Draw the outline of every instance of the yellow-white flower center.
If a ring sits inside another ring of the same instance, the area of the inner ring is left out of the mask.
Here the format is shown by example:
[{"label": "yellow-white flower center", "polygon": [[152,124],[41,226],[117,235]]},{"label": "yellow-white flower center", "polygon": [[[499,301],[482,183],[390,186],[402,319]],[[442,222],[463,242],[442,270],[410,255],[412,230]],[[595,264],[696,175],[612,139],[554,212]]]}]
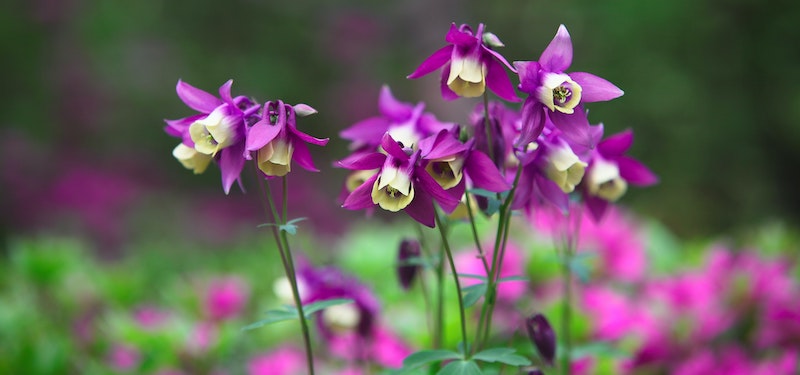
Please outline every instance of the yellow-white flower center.
[{"label": "yellow-white flower center", "polygon": [[173,149],[173,155],[184,167],[191,170],[196,174],[200,174],[204,172],[208,166],[212,158],[210,155],[200,153],[194,148],[189,147],[181,143]]},{"label": "yellow-white flower center", "polygon": [[479,97],[484,93],[486,84],[485,79],[487,71],[487,67],[477,59],[469,58],[459,58],[451,60],[450,73],[447,82],[448,87],[459,96],[464,97]]},{"label": "yellow-white flower center", "polygon": [[558,111],[567,114],[572,114],[576,106],[580,103],[582,90],[581,86],[572,80],[567,74],[546,73],[542,81],[542,86],[537,89],[537,96],[540,101],[552,111]]},{"label": "yellow-white flower center", "polygon": [[396,212],[408,206],[414,198],[414,190],[409,175],[402,173],[396,168],[384,168],[379,177],[374,183],[371,195],[373,202],[382,208],[389,211]]},{"label": "yellow-white flower center", "polygon": [[293,145],[284,139],[275,139],[257,151],[257,160],[259,169],[269,176],[284,176],[291,171],[291,162],[293,151]]},{"label": "yellow-white flower center", "polygon": [[426,170],[439,184],[444,190],[449,189],[459,184],[463,177],[462,168],[465,161],[463,157],[452,156],[448,158],[432,161],[426,166]]},{"label": "yellow-white flower center", "polygon": [[627,189],[627,183],[620,175],[619,168],[616,163],[612,163],[601,158],[596,158],[593,162],[592,166],[587,177],[588,190],[591,195],[597,196],[607,201],[614,202],[624,195]]},{"label": "yellow-white flower center", "polygon": [[231,116],[226,116],[222,108],[220,106],[204,118],[192,123],[189,128],[189,132],[192,140],[195,144],[195,148],[198,152],[209,155],[215,156],[218,151],[233,144],[236,138],[235,129],[235,119]]},{"label": "yellow-white flower center", "polygon": [[580,160],[576,154],[567,146],[562,147],[554,147],[548,155],[548,162],[545,171],[546,176],[551,180],[555,182],[564,193],[571,193],[581,181],[583,177],[588,164]]},{"label": "yellow-white flower center", "polygon": [[325,308],[322,313],[322,319],[326,326],[337,332],[347,332],[356,328],[360,320],[361,316],[360,312],[354,304],[348,304],[336,305]]},{"label": "yellow-white flower center", "polygon": [[[273,282],[273,291],[276,296],[281,303],[294,305],[295,302],[290,281],[284,276],[277,279]],[[307,288],[303,280],[298,278],[297,280],[298,288],[298,292],[302,298],[306,292]]]}]

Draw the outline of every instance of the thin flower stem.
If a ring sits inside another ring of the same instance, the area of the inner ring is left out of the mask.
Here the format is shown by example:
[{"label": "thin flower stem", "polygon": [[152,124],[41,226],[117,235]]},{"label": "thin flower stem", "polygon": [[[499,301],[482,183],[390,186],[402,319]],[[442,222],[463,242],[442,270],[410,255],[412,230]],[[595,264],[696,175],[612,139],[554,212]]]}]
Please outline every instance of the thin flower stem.
[{"label": "thin flower stem", "polygon": [[[285,231],[279,231],[277,226],[273,225],[273,234],[280,250],[286,274],[291,286],[294,301],[298,312],[306,353],[307,366],[310,375],[314,375],[313,355],[307,319],[304,313],[299,291],[293,259]],[[276,224],[280,222],[281,226],[287,222],[286,218],[288,198],[287,185],[286,177],[284,175],[282,183],[282,194],[283,216],[279,215],[268,184],[263,184],[269,206]]]},{"label": "thin flower stem", "polygon": [[466,329],[466,324],[465,311],[459,278],[457,272],[454,261],[445,230],[437,212],[434,217],[436,225],[439,229],[442,238],[442,242],[451,270],[456,288],[456,293],[458,297],[462,341],[465,354],[469,355],[469,347]]},{"label": "thin flower stem", "polygon": [[481,241],[478,234],[476,226],[475,218],[471,202],[468,195],[466,199],[466,204],[470,223],[473,236],[477,250],[487,276],[489,275],[490,269],[484,252],[482,248]]},{"label": "thin flower stem", "polygon": [[563,375],[571,375],[572,349],[571,326],[572,309],[571,307],[572,293],[572,268],[571,264],[573,256],[577,248],[577,243],[580,232],[580,227],[582,219],[582,211],[581,206],[577,205],[568,211],[566,218],[567,223],[565,245],[563,257],[562,272],[563,292],[564,296],[562,310],[562,329],[563,355],[561,365]]},{"label": "thin flower stem", "polygon": [[491,121],[489,115],[489,105],[488,92],[484,91],[483,95],[484,113],[484,129],[486,134],[488,155],[491,160],[497,165],[499,161],[495,160],[495,156],[493,148],[494,147],[493,143],[491,127]]},{"label": "thin flower stem", "polygon": [[476,342],[475,351],[481,350],[488,340],[491,329],[491,321],[496,301],[497,284],[501,273],[502,255],[504,255],[511,215],[511,211],[510,207],[514,198],[521,174],[521,166],[516,170],[514,181],[508,195],[501,206],[498,213],[499,218],[494,247],[490,272],[487,274],[488,278],[487,290],[482,308],[476,335]]}]

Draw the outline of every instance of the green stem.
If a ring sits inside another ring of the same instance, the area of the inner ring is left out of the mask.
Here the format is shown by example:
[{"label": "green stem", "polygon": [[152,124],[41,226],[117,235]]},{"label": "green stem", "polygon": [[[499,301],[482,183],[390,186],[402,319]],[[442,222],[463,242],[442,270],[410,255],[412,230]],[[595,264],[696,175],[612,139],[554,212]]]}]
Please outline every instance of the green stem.
[{"label": "green stem", "polygon": [[[308,324],[307,320],[304,313],[299,291],[293,259],[285,231],[279,231],[275,225],[273,225],[273,234],[278,245],[280,251],[286,274],[291,286],[294,301],[298,312],[306,353],[307,364],[310,375],[314,375],[313,355]],[[287,180],[284,175],[282,183],[282,193],[283,217],[279,216],[268,184],[266,184],[266,195],[271,212],[276,223],[285,224],[287,221],[287,205],[288,201]]]},{"label": "green stem", "polygon": [[465,353],[469,353],[469,347],[466,330],[466,324],[465,311],[459,278],[457,272],[450,247],[447,239],[447,235],[437,212],[435,215],[435,221],[436,225],[439,229],[442,239],[442,243],[444,247],[451,270],[456,288],[456,292],[458,299],[460,318],[460,322],[463,347]]},{"label": "green stem", "polygon": [[484,91],[483,97],[484,111],[484,129],[486,134],[487,144],[487,149],[489,153],[489,158],[498,166],[498,162],[495,158],[493,147],[494,147],[493,143],[491,127],[491,123],[489,115],[489,105],[488,92]]},{"label": "green stem", "polygon": [[580,227],[582,219],[582,211],[580,206],[576,205],[568,211],[566,218],[567,225],[566,232],[565,247],[563,257],[562,273],[563,291],[564,297],[562,309],[562,325],[561,332],[564,352],[561,365],[563,375],[571,375],[572,349],[571,326],[572,310],[571,306],[572,294],[572,269],[571,264],[574,253],[576,251],[578,238],[580,234]]},{"label": "green stem", "polygon": [[471,202],[471,200],[468,195],[466,199],[466,204],[470,223],[473,236],[477,249],[485,271],[488,277],[490,269],[484,252],[482,248],[482,244],[477,231],[475,219]]}]

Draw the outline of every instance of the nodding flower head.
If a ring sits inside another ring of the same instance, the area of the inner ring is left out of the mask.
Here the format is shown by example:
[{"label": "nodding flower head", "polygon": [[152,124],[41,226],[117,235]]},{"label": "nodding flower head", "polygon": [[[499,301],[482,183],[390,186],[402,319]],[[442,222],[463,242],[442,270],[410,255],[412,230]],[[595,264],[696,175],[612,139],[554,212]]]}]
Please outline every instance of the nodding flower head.
[{"label": "nodding flower head", "polygon": [[460,97],[477,97],[483,95],[487,87],[503,99],[514,102],[519,100],[505,71],[506,66],[509,70],[515,71],[504,57],[492,49],[492,47],[503,47],[502,43],[496,35],[489,33],[484,33],[484,25],[480,24],[474,33],[468,25],[464,24],[457,27],[453,22],[445,39],[449,44],[435,52],[424,61],[408,78],[418,78],[428,74],[442,67],[441,93],[444,98],[450,100]]},{"label": "nodding flower head", "polygon": [[241,111],[234,107],[227,105],[221,105],[215,109],[207,116],[192,123],[189,128],[189,133],[197,151],[204,154],[215,156],[221,150],[232,145],[241,139],[241,133],[239,128],[243,126],[244,122]]}]

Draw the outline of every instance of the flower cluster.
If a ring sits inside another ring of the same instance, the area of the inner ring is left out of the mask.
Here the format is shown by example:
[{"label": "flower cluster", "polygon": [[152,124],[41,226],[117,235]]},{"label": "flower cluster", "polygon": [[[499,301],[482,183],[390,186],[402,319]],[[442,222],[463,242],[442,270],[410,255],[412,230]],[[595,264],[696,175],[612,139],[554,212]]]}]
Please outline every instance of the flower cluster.
[{"label": "flower cluster", "polygon": [[244,96],[233,97],[231,93],[232,79],[219,87],[219,98],[180,80],[176,88],[177,96],[189,107],[199,113],[176,120],[166,120],[165,132],[182,140],[173,151],[173,156],[186,168],[197,174],[203,173],[212,160],[218,164],[221,172],[223,188],[226,195],[237,180],[241,187],[241,172],[246,161],[255,158],[258,168],[265,177],[284,176],[290,171],[292,159],[306,170],[316,171],[306,143],[322,146],[329,140],[311,137],[297,129],[296,119],[316,113],[312,107],[304,104],[290,105],[278,100],[260,104]]},{"label": "flower cluster", "polygon": [[529,209],[545,201],[566,212],[572,194],[581,196],[594,218],[599,220],[609,204],[623,196],[629,185],[645,186],[657,183],[657,177],[645,166],[625,154],[632,144],[633,136],[630,130],[603,139],[603,125],[590,126],[583,103],[611,100],[624,94],[621,89],[601,78],[585,72],[564,73],[572,63],[572,43],[566,27],[560,26],[555,37],[536,61],[517,61],[512,64],[494,49],[504,46],[496,35],[484,31],[485,27],[482,23],[474,34],[469,25],[452,25],[445,38],[448,44],[431,55],[407,78],[417,78],[441,69],[441,92],[445,99],[486,96],[486,87],[506,102],[520,102],[506,70],[517,75],[519,92],[528,95],[520,109],[509,108],[504,102],[487,100],[477,106],[467,126],[440,122],[431,114],[425,113],[423,103],[414,105],[396,100],[386,86],[382,89],[379,102],[381,116],[364,120],[341,132],[341,137],[351,141],[352,154],[339,162],[340,166],[353,171],[347,181],[343,207],[350,209],[371,209],[376,206],[393,213],[402,210],[419,222],[430,227],[434,226],[434,201],[448,214],[462,201],[481,198],[476,195],[470,198],[466,193],[480,189],[495,193],[515,189],[511,209]]}]

